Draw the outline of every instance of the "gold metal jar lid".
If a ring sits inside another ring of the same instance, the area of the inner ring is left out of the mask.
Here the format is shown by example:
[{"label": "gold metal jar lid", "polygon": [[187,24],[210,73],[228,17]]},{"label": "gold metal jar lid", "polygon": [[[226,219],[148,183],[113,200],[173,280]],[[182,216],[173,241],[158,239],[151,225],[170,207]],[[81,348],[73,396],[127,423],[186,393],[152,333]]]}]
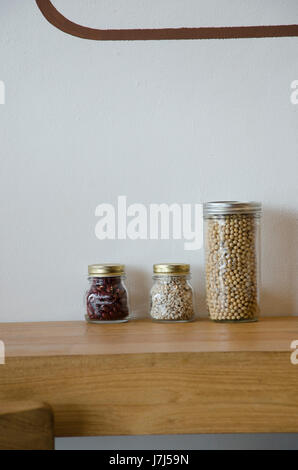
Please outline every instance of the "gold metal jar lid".
[{"label": "gold metal jar lid", "polygon": [[88,268],[88,273],[90,277],[103,277],[116,276],[120,276],[124,274],[125,272],[125,265],[121,264],[111,264],[106,263],[102,264],[97,264],[89,265]]},{"label": "gold metal jar lid", "polygon": [[163,274],[182,275],[186,275],[190,273],[190,266],[189,264],[177,263],[164,263],[160,264],[154,264],[153,267],[153,272],[156,274]]}]

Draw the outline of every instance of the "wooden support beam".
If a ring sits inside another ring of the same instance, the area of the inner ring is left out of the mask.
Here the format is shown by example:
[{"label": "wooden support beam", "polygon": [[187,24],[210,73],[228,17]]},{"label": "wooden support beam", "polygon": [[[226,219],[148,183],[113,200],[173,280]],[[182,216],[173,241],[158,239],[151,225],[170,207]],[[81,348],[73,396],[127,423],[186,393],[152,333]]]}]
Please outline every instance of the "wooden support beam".
[{"label": "wooden support beam", "polygon": [[54,422],[52,410],[48,405],[40,403],[30,402],[6,402],[0,401],[0,450],[54,450]]}]

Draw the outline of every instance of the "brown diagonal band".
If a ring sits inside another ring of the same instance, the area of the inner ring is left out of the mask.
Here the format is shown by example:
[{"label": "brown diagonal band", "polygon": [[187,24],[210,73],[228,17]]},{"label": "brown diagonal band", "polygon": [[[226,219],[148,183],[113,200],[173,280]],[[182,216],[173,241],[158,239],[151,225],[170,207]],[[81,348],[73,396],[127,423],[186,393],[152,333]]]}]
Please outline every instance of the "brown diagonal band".
[{"label": "brown diagonal band", "polygon": [[188,28],[173,28],[151,29],[95,29],[79,25],[69,20],[60,13],[49,0],[36,0],[37,5],[45,18],[54,26],[65,33],[78,37],[91,40],[113,41],[157,40],[178,40],[201,39],[222,39],[245,38],[284,37],[298,37],[298,25],[247,26],[235,27],[210,27]]}]

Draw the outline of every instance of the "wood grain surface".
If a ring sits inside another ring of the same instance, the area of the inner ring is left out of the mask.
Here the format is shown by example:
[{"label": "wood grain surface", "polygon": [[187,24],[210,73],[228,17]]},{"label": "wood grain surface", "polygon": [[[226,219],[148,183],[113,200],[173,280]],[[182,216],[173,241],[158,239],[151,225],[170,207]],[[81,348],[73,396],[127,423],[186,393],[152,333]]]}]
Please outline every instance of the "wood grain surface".
[{"label": "wood grain surface", "polygon": [[83,322],[67,322],[12,324],[0,324],[0,338],[5,342],[7,354],[6,364],[0,367],[0,401],[13,400],[36,400],[49,403],[54,408],[56,436],[204,433],[298,432],[298,366],[293,365],[290,360],[292,340],[298,339],[298,318],[292,317],[262,319],[259,323],[243,324],[216,324],[206,320],[185,324],[158,324],[147,321],[140,321],[119,325],[90,325]]},{"label": "wood grain surface", "polygon": [[51,408],[46,404],[30,402],[10,402],[8,401],[4,402],[0,401],[0,450],[54,450],[54,423],[53,414]]},{"label": "wood grain surface", "polygon": [[188,323],[175,323],[169,324],[152,322],[148,320],[141,320],[120,324],[108,324],[104,325],[90,324],[83,321],[64,322],[0,323],[0,340],[5,342],[6,357],[45,356],[102,355],[142,353],[189,352],[268,351],[289,351],[291,341],[298,338],[298,317],[275,317],[273,318],[262,318],[259,322],[240,324],[220,324],[204,319]]}]

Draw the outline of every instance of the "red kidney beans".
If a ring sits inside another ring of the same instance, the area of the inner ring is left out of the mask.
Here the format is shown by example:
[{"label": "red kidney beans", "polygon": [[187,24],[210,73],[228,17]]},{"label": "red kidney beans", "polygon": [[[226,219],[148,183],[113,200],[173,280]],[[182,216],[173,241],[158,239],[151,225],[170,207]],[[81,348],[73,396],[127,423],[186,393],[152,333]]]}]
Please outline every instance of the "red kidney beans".
[{"label": "red kidney beans", "polygon": [[87,316],[92,321],[112,321],[125,319],[129,315],[128,300],[127,292],[123,284],[120,276],[114,277],[105,277],[97,278],[95,277],[91,279],[91,286],[87,294],[86,302],[87,304]]}]

